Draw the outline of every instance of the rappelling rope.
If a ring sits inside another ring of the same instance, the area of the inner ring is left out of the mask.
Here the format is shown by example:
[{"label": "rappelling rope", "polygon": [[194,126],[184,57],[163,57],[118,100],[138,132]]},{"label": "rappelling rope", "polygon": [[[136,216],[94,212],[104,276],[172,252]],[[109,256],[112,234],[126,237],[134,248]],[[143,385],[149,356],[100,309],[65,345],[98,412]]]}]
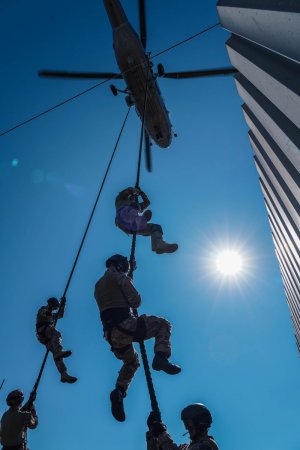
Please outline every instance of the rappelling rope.
[{"label": "rappelling rope", "polygon": [[[118,136],[110,159],[104,176],[101,184],[91,213],[84,233],[80,244],[68,279],[65,287],[63,295],[61,299],[60,305],[54,321],[54,327],[59,319],[59,314],[61,310],[63,302],[65,304],[67,292],[73,276],[80,254],[84,243],[92,220],[100,197],[106,180],[118,146],[121,137],[130,111],[131,107],[129,107],[122,125]],[[36,394],[43,372],[45,367],[49,352],[49,350],[47,350],[45,355],[37,378],[32,391],[31,395]]]},{"label": "rappelling rope", "polygon": [[[149,393],[152,411],[153,411],[157,420],[161,421],[161,415],[153,383],[148,359],[145,344],[142,339],[139,344],[143,365],[148,389]],[[147,74],[147,79],[145,91],[142,120],[140,137],[137,170],[135,188],[139,188],[140,178],[141,161],[143,144],[144,130],[144,123],[145,119],[147,102],[148,94],[148,88],[149,80]],[[130,265],[130,270],[129,275],[133,280],[133,273],[135,266],[135,259],[136,239],[137,235],[134,231],[132,238],[131,250],[129,259]],[[137,309],[133,309],[133,314],[138,318],[138,313]]]}]

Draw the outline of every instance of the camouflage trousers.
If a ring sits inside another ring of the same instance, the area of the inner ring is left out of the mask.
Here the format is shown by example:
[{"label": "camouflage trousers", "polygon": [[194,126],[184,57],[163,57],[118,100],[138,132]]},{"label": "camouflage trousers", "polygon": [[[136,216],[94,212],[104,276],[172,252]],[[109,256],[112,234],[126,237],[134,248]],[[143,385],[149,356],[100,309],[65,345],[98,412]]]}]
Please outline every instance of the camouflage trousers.
[{"label": "camouflage trousers", "polygon": [[59,357],[58,356],[63,349],[62,346],[62,340],[61,333],[52,326],[46,326],[40,330],[43,332],[37,334],[38,340],[46,346],[47,350],[53,354],[53,358],[57,368],[60,373],[68,371],[63,361],[63,358]]},{"label": "camouflage trousers", "polygon": [[138,321],[144,321],[144,333],[143,340],[155,338],[154,351],[164,353],[168,358],[171,354],[170,336],[171,334],[171,325],[166,319],[155,316],[141,315],[139,318],[131,317],[120,323],[121,328],[131,333],[131,335],[127,334],[115,327],[111,331],[109,337],[107,332],[105,333],[105,337],[111,345],[111,349],[114,354],[119,360],[123,361],[123,365],[119,373],[116,383],[117,386],[121,386],[126,392],[139,366],[139,360],[138,355],[133,345],[135,339],[133,335],[136,331]]}]

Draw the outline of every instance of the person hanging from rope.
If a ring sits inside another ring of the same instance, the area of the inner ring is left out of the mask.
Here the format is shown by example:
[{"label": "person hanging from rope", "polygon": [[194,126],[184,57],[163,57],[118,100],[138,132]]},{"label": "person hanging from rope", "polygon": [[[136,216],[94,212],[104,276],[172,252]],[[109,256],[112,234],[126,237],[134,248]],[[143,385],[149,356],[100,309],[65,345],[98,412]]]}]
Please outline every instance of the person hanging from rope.
[{"label": "person hanging from rope", "polygon": [[133,285],[131,279],[127,274],[130,270],[130,264],[126,257],[117,254],[110,257],[106,262],[106,273],[96,282],[94,295],[100,311],[100,315],[104,330],[104,337],[111,346],[111,350],[114,354],[123,364],[116,382],[116,386],[110,395],[112,413],[115,419],[122,422],[125,418],[123,399],[126,395],[129,386],[139,365],[138,355],[132,343],[148,339],[155,338],[154,350],[155,354],[152,365],[153,370],[163,371],[171,375],[177,374],[181,371],[180,367],[169,362],[171,351],[170,337],[171,331],[171,324],[165,319],[160,317],[144,315],[137,317],[133,315],[132,309],[138,308],[141,304],[141,299],[140,295]]},{"label": "person hanging from rope", "polygon": [[27,428],[34,429],[38,426],[38,419],[34,404],[35,394],[31,394],[28,401],[22,406],[24,399],[24,395],[22,390],[18,389],[9,393],[6,399],[7,404],[9,408],[2,416],[1,421],[0,440],[3,447],[2,450],[28,450],[26,446],[27,438]]},{"label": "person hanging from rope", "polygon": [[165,425],[159,421],[153,412],[150,413],[147,422],[149,429],[146,433],[147,450],[218,450],[218,447],[213,437],[208,435],[208,431],[212,423],[212,417],[210,412],[206,406],[200,403],[192,404],[183,409],[181,413],[181,418],[190,437],[191,442],[188,444],[176,445],[168,433]]},{"label": "person hanging from rope", "polygon": [[[61,382],[72,383],[76,383],[77,378],[72,376],[67,373],[67,369],[64,363],[63,358],[69,357],[72,353],[70,350],[64,351],[62,347],[62,342],[61,333],[55,329],[56,321],[64,316],[65,305],[66,301],[64,297],[60,301],[56,298],[52,297],[47,300],[47,305],[42,307],[38,310],[36,322],[36,334],[39,342],[45,345],[48,351],[49,351],[53,354],[53,358],[57,368],[61,375]],[[59,310],[55,314],[55,310]]]},{"label": "person hanging from rope", "polygon": [[[115,201],[116,212],[115,225],[128,234],[136,233],[136,234],[144,236],[151,236],[152,250],[158,254],[169,253],[175,252],[178,248],[178,244],[168,244],[163,239],[163,231],[161,226],[157,224],[149,223],[152,217],[152,212],[146,209],[150,206],[150,202],[146,194],[139,188],[128,187],[118,194]],[[137,201],[140,195],[142,202]]]}]

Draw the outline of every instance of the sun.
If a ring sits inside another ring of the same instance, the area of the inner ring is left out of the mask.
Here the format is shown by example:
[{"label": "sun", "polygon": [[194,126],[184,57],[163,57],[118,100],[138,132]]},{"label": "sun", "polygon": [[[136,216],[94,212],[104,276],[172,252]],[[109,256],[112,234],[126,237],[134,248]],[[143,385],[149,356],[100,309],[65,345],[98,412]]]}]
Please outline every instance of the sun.
[{"label": "sun", "polygon": [[243,268],[243,262],[241,254],[235,250],[223,250],[217,254],[215,262],[217,269],[222,275],[227,277],[234,276],[241,272]]}]

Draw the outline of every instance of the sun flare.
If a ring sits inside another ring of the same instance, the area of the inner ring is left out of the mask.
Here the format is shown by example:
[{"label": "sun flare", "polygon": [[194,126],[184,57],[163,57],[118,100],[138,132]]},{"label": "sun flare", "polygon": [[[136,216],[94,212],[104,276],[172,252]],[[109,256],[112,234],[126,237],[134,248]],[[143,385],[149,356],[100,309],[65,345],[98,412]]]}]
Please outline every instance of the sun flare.
[{"label": "sun flare", "polygon": [[243,267],[243,263],[241,255],[237,251],[233,250],[224,250],[217,254],[216,261],[216,265],[217,269],[222,275],[227,276],[232,276],[236,275],[241,271]]}]

